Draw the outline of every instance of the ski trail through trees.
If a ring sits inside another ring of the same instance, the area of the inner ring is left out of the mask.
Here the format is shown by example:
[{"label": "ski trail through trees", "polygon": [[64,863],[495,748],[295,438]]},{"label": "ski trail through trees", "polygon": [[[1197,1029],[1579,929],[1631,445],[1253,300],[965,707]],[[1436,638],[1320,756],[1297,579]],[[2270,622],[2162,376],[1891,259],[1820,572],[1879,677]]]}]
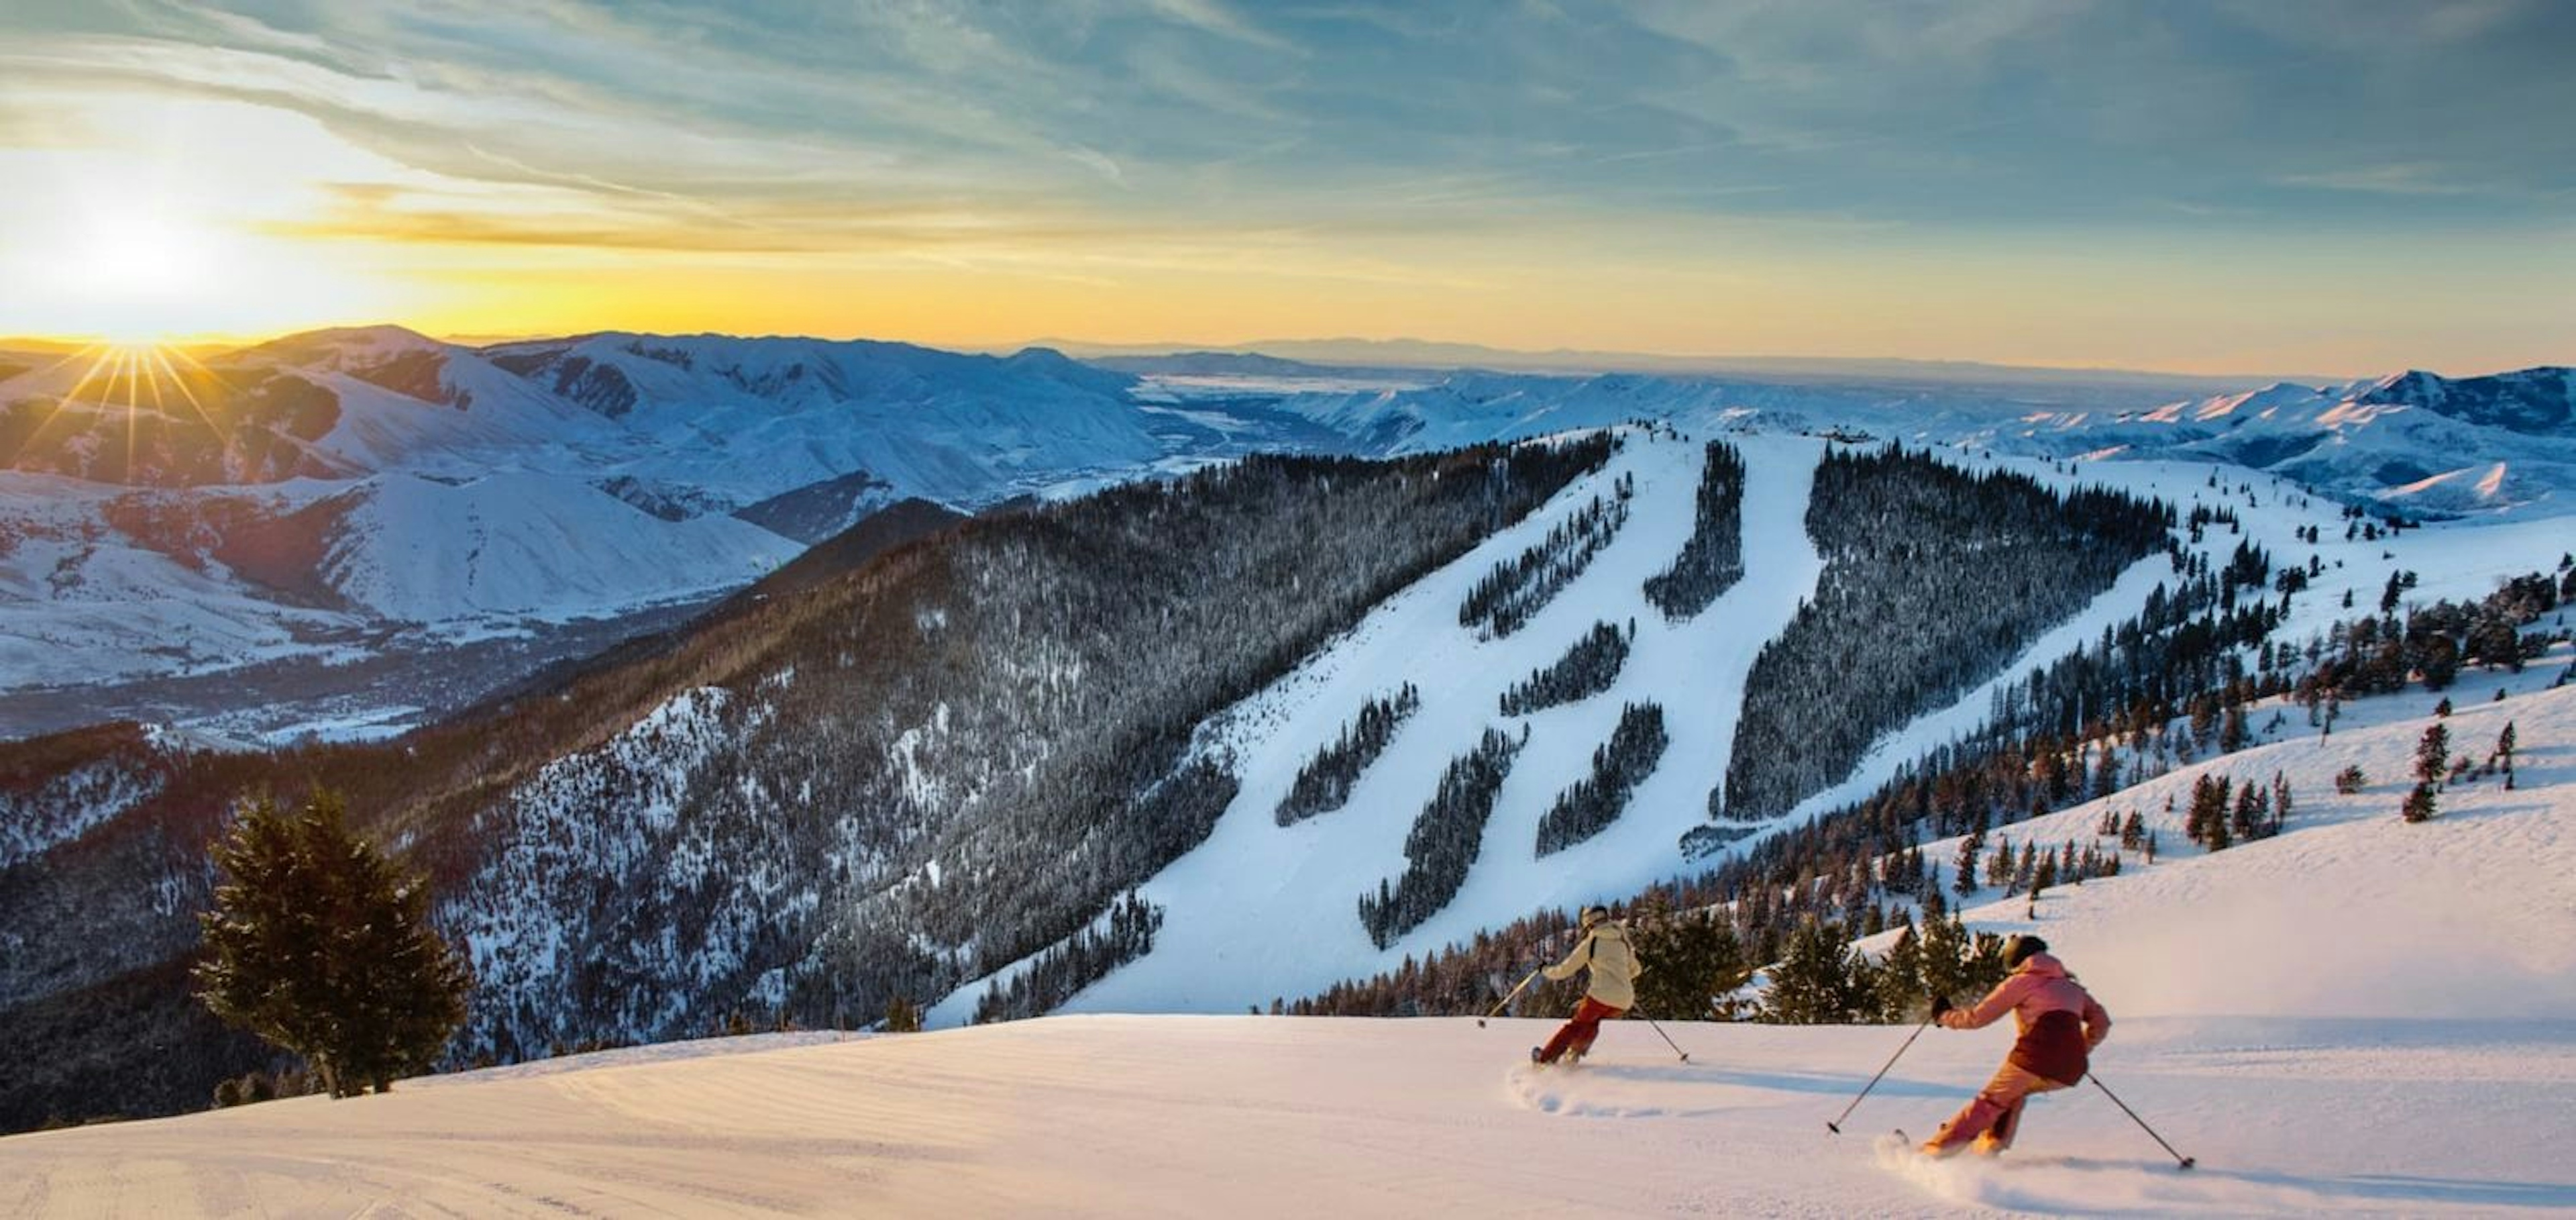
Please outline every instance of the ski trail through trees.
[{"label": "ski trail through trees", "polygon": [[[1229,751],[1242,787],[1208,841],[1142,887],[1167,913],[1153,952],[1078,995],[1067,1011],[1238,1011],[1374,972],[1548,904],[1571,905],[1625,893],[1682,868],[1679,836],[1704,822],[1704,795],[1724,774],[1745,678],[1761,645],[1784,627],[1823,569],[1803,524],[1822,442],[1800,437],[1728,437],[1744,454],[1744,578],[1692,620],[1671,624],[1643,597],[1644,580],[1671,565],[1692,531],[1706,435],[1657,440],[1630,432],[1626,449],[1603,470],[1566,488],[1541,510],[1395,597],[1290,675],[1202,728],[1202,747]],[[1405,868],[1404,839],[1449,761],[1489,727],[1530,735],[1506,780],[1467,878],[1451,901],[1382,951],[1371,944],[1354,899]],[[1630,521],[1570,588],[1508,637],[1480,642],[1455,619],[1466,588],[1630,475],[1637,491]],[[1621,816],[1590,838],[1541,860],[1534,851],[1538,824],[1559,793],[1584,776],[1629,702],[1661,704],[1671,740],[1660,764],[1636,789]],[[1301,764],[1366,702],[1410,681],[1422,700],[1335,815],[1280,828],[1273,814]],[[1631,657],[1607,691],[1516,718],[1499,714],[1499,695],[1604,620],[1623,630],[1635,619]],[[964,1018],[967,1004],[954,997],[930,1012],[934,1026]]]}]

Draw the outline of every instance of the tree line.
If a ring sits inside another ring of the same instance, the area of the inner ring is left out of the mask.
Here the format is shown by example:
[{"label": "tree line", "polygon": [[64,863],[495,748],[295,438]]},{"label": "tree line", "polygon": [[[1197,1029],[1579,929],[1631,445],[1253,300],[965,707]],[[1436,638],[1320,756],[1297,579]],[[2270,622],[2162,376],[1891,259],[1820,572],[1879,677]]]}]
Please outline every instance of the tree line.
[{"label": "tree line", "polygon": [[1633,629],[1626,633],[1606,622],[1598,622],[1583,636],[1578,638],[1556,661],[1507,688],[1498,698],[1503,716],[1521,716],[1555,706],[1576,702],[1607,691],[1615,682],[1630,651]]},{"label": "tree line", "polygon": [[1613,823],[1624,812],[1634,788],[1651,774],[1663,755],[1669,740],[1659,704],[1627,703],[1609,740],[1593,752],[1590,775],[1578,779],[1559,795],[1542,818],[1536,833],[1536,853],[1542,858],[1589,839]]},{"label": "tree line", "polygon": [[1360,775],[1383,751],[1397,728],[1419,707],[1419,691],[1408,681],[1394,695],[1368,700],[1352,720],[1300,770],[1275,811],[1275,822],[1282,827],[1343,807]]},{"label": "tree line", "polygon": [[1516,738],[1488,727],[1476,746],[1447,765],[1434,794],[1414,822],[1405,844],[1406,870],[1391,882],[1382,880],[1374,894],[1363,894],[1358,901],[1359,918],[1381,950],[1446,906],[1459,890],[1479,853],[1485,827],[1513,760],[1527,736]]},{"label": "tree line", "polygon": [[1645,581],[1642,593],[1670,621],[1686,620],[1705,610],[1743,575],[1741,515],[1745,473],[1741,455],[1732,444],[1712,440],[1706,446],[1703,473],[1695,495],[1693,530],[1673,564]]}]

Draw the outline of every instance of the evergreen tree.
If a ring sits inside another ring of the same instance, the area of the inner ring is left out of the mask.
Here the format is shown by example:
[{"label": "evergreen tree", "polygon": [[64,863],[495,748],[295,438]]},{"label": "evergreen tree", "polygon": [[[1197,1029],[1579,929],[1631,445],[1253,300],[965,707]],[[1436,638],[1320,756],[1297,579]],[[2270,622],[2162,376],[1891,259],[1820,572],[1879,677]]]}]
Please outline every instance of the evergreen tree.
[{"label": "evergreen tree", "polygon": [[2446,727],[2438,721],[2428,728],[2420,740],[2415,760],[2414,773],[2420,784],[2438,785],[2448,767],[2450,743]]},{"label": "evergreen tree", "polygon": [[1740,988],[1749,976],[1742,945],[1730,923],[1705,910],[1671,912],[1668,900],[1659,892],[1650,895],[1631,924],[1636,956],[1648,969],[1635,980],[1638,1008],[1659,1018],[1674,1020],[1706,1019],[1712,1014],[1715,1000]]},{"label": "evergreen tree", "polygon": [[1928,1000],[1923,974],[1923,953],[1921,941],[1910,915],[1900,916],[1898,936],[1882,960],[1875,980],[1878,1018],[1889,1023],[1903,1023],[1915,1020]]},{"label": "evergreen tree", "polygon": [[242,803],[233,831],[210,850],[225,879],[215,892],[214,908],[201,916],[207,955],[193,973],[202,1000],[215,1015],[308,1060],[335,1098],[389,1089],[394,1078],[432,1066],[462,1018],[471,980],[462,961],[427,924],[427,889],[348,831],[340,797],[317,788],[292,816],[265,794]]},{"label": "evergreen tree", "polygon": [[1960,841],[1955,864],[1954,890],[1962,899],[1973,895],[1977,889],[1977,869],[1983,845],[1982,835],[1972,833]]},{"label": "evergreen tree", "polygon": [[1874,1009],[1876,997],[1858,984],[1849,940],[1840,925],[1811,918],[1802,921],[1789,935],[1782,959],[1770,969],[1770,982],[1758,1016],[1766,1023],[1803,1025],[1848,1023],[1860,1019],[1864,1005]]},{"label": "evergreen tree", "polygon": [[2434,786],[2429,780],[2417,783],[2401,807],[2401,818],[2408,823],[2420,823],[2432,819],[2438,813]]}]

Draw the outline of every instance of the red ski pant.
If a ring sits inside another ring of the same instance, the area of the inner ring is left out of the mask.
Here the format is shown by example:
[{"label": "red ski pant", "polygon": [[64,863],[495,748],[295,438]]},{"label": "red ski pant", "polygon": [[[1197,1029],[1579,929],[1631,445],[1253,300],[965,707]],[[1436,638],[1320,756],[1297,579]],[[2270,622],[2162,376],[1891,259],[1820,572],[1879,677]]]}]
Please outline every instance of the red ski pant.
[{"label": "red ski pant", "polygon": [[1543,1049],[1540,1056],[1541,1062],[1552,1064],[1569,1051],[1579,1056],[1586,1053],[1597,1037],[1600,1021],[1618,1018],[1625,1011],[1586,997],[1578,1006],[1571,1018],[1555,1033]]},{"label": "red ski pant", "polygon": [[2009,1062],[2001,1066],[1982,1091],[1943,1127],[1933,1144],[1944,1153],[1975,1139],[1981,1151],[1999,1152],[2011,1146],[2027,1098],[2034,1094],[2063,1089],[2071,1086],[2027,1071]]}]

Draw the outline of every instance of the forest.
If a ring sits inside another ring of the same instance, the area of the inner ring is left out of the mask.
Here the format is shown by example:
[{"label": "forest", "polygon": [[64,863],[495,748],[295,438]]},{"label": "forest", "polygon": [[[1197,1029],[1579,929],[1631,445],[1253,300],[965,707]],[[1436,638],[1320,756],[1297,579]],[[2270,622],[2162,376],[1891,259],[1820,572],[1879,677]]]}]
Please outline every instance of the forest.
[{"label": "forest", "polygon": [[1873,741],[1926,711],[1955,700],[2111,585],[2132,563],[2168,545],[2169,508],[2096,487],[2056,494],[2028,477],[2006,472],[1969,473],[1921,454],[1894,448],[1878,451],[1835,450],[1820,463],[1805,524],[1826,564],[1814,596],[1756,657],[1726,777],[1709,799],[1711,817],[1747,824],[1774,819],[1851,772]]},{"label": "forest", "polygon": [[1437,912],[1455,896],[1480,852],[1484,831],[1498,795],[1523,739],[1488,727],[1475,747],[1453,760],[1445,770],[1434,793],[1416,819],[1405,843],[1406,869],[1393,881],[1381,881],[1375,894],[1363,894],[1358,901],[1359,918],[1381,950]]},{"label": "forest", "polygon": [[1695,494],[1694,528],[1673,565],[1645,581],[1643,592],[1668,620],[1683,621],[1703,611],[1743,576],[1741,516],[1745,472],[1740,452],[1721,440],[1707,443],[1702,479]]},{"label": "forest", "polygon": [[1527,679],[1513,684],[1499,696],[1500,712],[1506,716],[1522,716],[1551,707],[1577,702],[1607,690],[1614,684],[1629,652],[1631,636],[1606,622],[1598,622],[1583,636],[1578,638],[1558,660],[1543,668],[1534,670]]},{"label": "forest", "polygon": [[1590,775],[1578,780],[1559,795],[1543,817],[1537,831],[1536,852],[1542,858],[1589,839],[1616,821],[1625,809],[1632,790],[1654,771],[1669,741],[1660,707],[1652,703],[1627,703],[1609,740],[1593,752]]},{"label": "forest", "polygon": [[1480,638],[1500,638],[1514,633],[1578,577],[1627,521],[1634,483],[1623,477],[1608,500],[1596,494],[1582,508],[1550,530],[1542,540],[1500,563],[1471,587],[1459,610],[1460,624],[1476,630]]},{"label": "forest", "polygon": [[1398,727],[1420,706],[1419,691],[1408,681],[1394,695],[1372,699],[1299,772],[1274,813],[1277,825],[1284,826],[1343,807],[1360,775],[1382,753]]}]

